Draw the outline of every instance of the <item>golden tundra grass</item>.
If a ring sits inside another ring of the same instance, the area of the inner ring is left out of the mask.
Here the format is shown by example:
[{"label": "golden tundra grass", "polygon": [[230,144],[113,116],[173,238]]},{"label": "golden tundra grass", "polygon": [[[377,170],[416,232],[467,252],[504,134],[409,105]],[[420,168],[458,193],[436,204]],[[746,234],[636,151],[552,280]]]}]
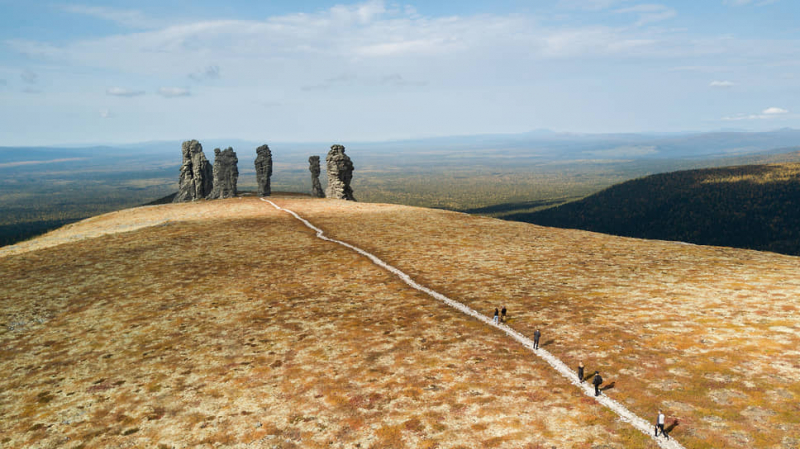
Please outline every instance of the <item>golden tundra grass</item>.
[{"label": "golden tundra grass", "polygon": [[538,326],[542,329],[542,345],[573,367],[583,360],[588,374],[598,369],[613,387],[605,392],[645,418],[653,419],[660,407],[668,416],[668,428],[678,419],[671,433],[689,448],[800,448],[800,258],[754,251],[625,238],[580,231],[555,229],[447,212],[396,206],[293,199],[278,201],[326,230],[328,235],[362,247],[414,277],[418,281],[491,316],[495,307],[508,306],[511,326],[530,336]]},{"label": "golden tundra grass", "polygon": [[[297,220],[253,198],[139,208],[90,219],[0,253],[0,446],[12,448],[198,447],[341,448],[530,448],[655,447],[653,443],[578,391],[530,353],[498,333],[418,293],[352,251],[318,239]],[[470,238],[483,226],[529,233],[543,230],[436,211],[285,197],[275,199],[331,227],[331,232],[375,250],[456,298],[483,307],[509,292],[493,291],[483,300],[478,292],[493,285],[527,285],[530,280],[520,277],[530,264],[530,258],[497,265],[490,237]],[[756,407],[768,421],[790,426],[793,414],[769,415],[775,401],[797,390],[772,382],[770,397]],[[600,328],[591,322],[575,328],[576,347],[605,346],[586,331]],[[553,308],[544,341],[554,336],[556,323],[566,326],[572,311]],[[461,274],[453,257],[460,250],[482,269]],[[516,325],[523,327],[537,315],[523,315],[521,294],[511,310]],[[688,426],[701,438],[710,438],[713,424],[698,420]],[[493,248],[503,254],[505,241],[501,236]],[[664,380],[681,380],[679,375],[659,373]],[[694,373],[690,363],[670,365]],[[563,353],[561,340],[550,348]],[[620,391],[630,389],[617,377]],[[736,423],[726,414],[720,423]],[[731,393],[727,401],[744,401]],[[648,397],[641,390],[630,397]],[[635,369],[640,359],[624,366]],[[650,412],[648,402],[639,411]]]}]

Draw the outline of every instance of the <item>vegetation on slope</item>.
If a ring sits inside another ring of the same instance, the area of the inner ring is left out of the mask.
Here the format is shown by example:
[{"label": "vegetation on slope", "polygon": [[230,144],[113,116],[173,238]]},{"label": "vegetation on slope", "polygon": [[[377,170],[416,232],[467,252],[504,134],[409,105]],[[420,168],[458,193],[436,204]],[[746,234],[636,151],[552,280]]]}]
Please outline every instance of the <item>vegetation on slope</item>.
[{"label": "vegetation on slope", "polygon": [[[514,447],[532,449],[556,446],[586,449],[597,446],[651,448],[656,445],[576,389],[528,351],[509,342],[504,335],[437,303],[352,251],[320,240],[293,217],[252,197],[141,208],[95,217],[22,245],[32,252],[0,253],[0,273],[5,281],[0,299],[0,437],[1,447],[107,448],[114,447],[433,448]],[[31,243],[61,236],[63,244],[44,249]],[[337,207],[340,201],[308,200]],[[102,236],[109,230],[128,231]]]},{"label": "vegetation on slope", "polygon": [[544,227],[446,212],[393,206],[294,200],[279,202],[325,230],[326,235],[359,246],[409,274],[414,280],[491,316],[495,307],[508,306],[511,326],[530,337],[538,327],[542,332],[542,346],[573,368],[582,360],[591,374],[597,368],[608,383],[605,393],[642,417],[653,419],[660,407],[666,412],[673,435],[688,449],[800,448],[800,381],[797,376],[800,337],[800,258],[765,252],[616,237],[597,233]]},{"label": "vegetation on slope", "polygon": [[757,165],[684,171],[654,175],[616,185],[578,201],[531,213],[511,214],[502,218],[556,227],[582,229],[616,235],[653,239],[681,241],[699,244],[736,247],[770,251],[800,256],[800,164]]}]

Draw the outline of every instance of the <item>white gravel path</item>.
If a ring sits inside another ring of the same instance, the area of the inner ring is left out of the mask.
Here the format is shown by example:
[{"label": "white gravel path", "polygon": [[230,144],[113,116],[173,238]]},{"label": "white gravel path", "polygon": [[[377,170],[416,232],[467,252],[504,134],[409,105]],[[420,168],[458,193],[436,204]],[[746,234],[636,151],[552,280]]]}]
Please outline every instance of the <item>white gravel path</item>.
[{"label": "white gravel path", "polygon": [[581,383],[575,371],[545,349],[534,349],[533,341],[505,324],[495,324],[491,318],[472,309],[437,292],[415,282],[409,275],[386,263],[372,254],[345,242],[326,237],[323,231],[291,210],[282,208],[269,200],[262,198],[261,200],[267,202],[279,210],[284,211],[292,215],[306,226],[315,231],[318,238],[344,246],[368,258],[374,263],[396,275],[404,282],[411,287],[425,293],[455,309],[503,332],[530,350],[546,362],[585,394],[615,412],[621,419],[652,438],[660,447],[668,449],[684,449],[682,445],[673,438],[667,439],[660,437],[653,437],[654,423],[647,421],[636,415],[621,404],[605,395],[594,396],[594,388],[589,382]]}]

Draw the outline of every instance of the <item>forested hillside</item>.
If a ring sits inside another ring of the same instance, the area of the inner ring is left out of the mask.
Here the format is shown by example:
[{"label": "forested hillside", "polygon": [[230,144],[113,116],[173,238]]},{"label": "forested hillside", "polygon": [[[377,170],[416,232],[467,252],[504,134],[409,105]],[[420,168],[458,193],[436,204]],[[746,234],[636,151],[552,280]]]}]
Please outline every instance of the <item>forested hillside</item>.
[{"label": "forested hillside", "polygon": [[708,245],[738,247],[800,255],[800,163],[755,165],[683,171],[654,175],[618,184],[581,200],[537,212],[506,215],[502,218],[556,227],[581,229],[617,235],[651,239],[672,240]]}]

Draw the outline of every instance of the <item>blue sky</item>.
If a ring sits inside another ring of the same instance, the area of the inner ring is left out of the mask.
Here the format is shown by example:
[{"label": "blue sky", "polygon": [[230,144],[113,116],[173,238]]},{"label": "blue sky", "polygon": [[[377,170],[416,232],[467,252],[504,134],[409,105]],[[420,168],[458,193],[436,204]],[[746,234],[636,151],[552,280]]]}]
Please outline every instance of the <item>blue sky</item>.
[{"label": "blue sky", "polygon": [[424,2],[228,1],[161,0],[60,2],[56,1],[0,0],[0,146],[130,142],[171,139],[233,138],[260,141],[367,141],[469,134],[522,132],[542,128],[574,132],[620,132],[800,128],[800,2],[789,0],[710,0],[698,1],[574,0],[428,1]]}]

